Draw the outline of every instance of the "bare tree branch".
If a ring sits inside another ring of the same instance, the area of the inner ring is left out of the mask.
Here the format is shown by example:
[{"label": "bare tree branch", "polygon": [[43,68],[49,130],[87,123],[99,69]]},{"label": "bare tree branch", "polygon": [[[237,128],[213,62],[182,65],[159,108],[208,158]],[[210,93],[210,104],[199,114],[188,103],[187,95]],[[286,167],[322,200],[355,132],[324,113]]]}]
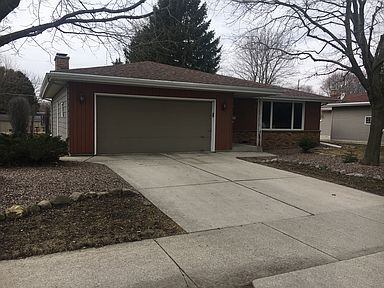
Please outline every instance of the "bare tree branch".
[{"label": "bare tree branch", "polygon": [[[147,1],[145,0],[138,0],[133,2],[127,1],[109,1],[100,7],[94,8],[95,4],[88,9],[85,3],[80,0],[59,0],[52,13],[52,20],[48,22],[41,24],[40,13],[40,8],[37,8],[36,15],[38,25],[12,32],[4,34],[0,34],[0,47],[11,43],[20,39],[34,37],[48,30],[56,29],[62,32],[64,29],[60,27],[67,27],[67,33],[71,33],[77,35],[82,35],[100,37],[107,37],[112,36],[114,30],[109,30],[103,29],[103,25],[107,23],[114,23],[122,20],[127,21],[140,19],[148,17],[152,14],[151,12],[145,13],[137,13],[137,9]],[[9,0],[0,0],[0,9],[3,2],[17,2]],[[37,1],[40,4],[42,0]],[[12,6],[14,10],[17,7]],[[115,36],[118,34],[115,31]]]},{"label": "bare tree branch", "polygon": [[253,15],[262,15],[256,22],[256,28],[272,29],[276,26],[284,25],[288,29],[296,36],[295,47],[288,51],[279,48],[275,49],[300,59],[309,59],[327,64],[324,73],[337,67],[342,70],[347,71],[355,75],[366,91],[371,104],[372,118],[368,143],[363,162],[367,164],[379,165],[380,159],[380,148],[384,125],[384,37],[382,28],[384,21],[384,0],[291,0],[287,1],[277,0],[226,0],[234,5],[237,10],[242,8],[244,12]]},{"label": "bare tree branch", "polygon": [[288,56],[282,51],[288,50],[291,45],[289,34],[285,31],[277,32],[262,29],[252,31],[240,37],[243,39],[237,39],[235,44],[237,52],[237,62],[234,66],[233,72],[238,76],[244,79],[267,84],[275,84],[285,79],[286,77],[295,73],[294,66],[294,58]]}]

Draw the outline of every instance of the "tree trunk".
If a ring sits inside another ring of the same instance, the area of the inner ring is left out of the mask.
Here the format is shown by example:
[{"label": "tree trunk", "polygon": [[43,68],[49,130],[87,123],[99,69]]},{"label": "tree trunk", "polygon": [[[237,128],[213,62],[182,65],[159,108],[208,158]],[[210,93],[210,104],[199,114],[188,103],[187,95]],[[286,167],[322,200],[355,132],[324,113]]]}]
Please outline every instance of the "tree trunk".
[{"label": "tree trunk", "polygon": [[383,133],[384,123],[384,112],[383,105],[378,105],[379,107],[375,105],[371,105],[371,110],[372,116],[369,136],[367,146],[365,152],[364,159],[362,160],[362,164],[371,165],[380,165],[380,159],[381,141]]},{"label": "tree trunk", "polygon": [[381,68],[375,70],[373,74],[370,90],[368,92],[368,96],[370,100],[371,106],[371,123],[369,136],[367,146],[365,152],[364,159],[362,160],[362,164],[371,165],[380,165],[380,158],[381,142],[383,133],[384,125],[384,69],[382,70]]}]

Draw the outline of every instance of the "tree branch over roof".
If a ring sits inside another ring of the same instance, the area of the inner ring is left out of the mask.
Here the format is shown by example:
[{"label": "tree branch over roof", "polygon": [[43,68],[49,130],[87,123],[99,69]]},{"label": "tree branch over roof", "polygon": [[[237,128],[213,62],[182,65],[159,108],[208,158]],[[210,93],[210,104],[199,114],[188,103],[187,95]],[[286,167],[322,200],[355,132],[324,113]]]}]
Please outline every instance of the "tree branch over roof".
[{"label": "tree branch over roof", "polygon": [[[103,4],[86,3],[80,0],[59,0],[52,12],[51,21],[42,22],[40,16],[40,6],[42,0],[38,0],[38,4],[39,8],[35,11],[35,22],[39,25],[34,25],[28,28],[23,29],[0,34],[0,47],[11,43],[19,39],[34,37],[48,30],[57,29],[58,31],[78,35],[101,37],[106,37],[115,33],[106,24],[111,24],[120,20],[130,21],[145,18],[150,16],[153,12],[143,13],[138,13],[139,9],[147,0],[125,1],[113,0]],[[10,0],[0,0],[0,23],[6,20],[7,16],[18,7],[20,1]]]}]

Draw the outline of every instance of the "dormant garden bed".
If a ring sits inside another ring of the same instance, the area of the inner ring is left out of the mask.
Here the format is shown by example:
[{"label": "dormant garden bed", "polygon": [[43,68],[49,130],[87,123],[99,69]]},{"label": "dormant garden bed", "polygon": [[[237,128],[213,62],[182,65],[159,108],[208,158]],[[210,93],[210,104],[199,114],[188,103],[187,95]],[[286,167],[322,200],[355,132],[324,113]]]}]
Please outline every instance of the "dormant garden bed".
[{"label": "dormant garden bed", "polygon": [[382,161],[381,166],[369,166],[363,165],[358,162],[344,163],[345,155],[351,154],[362,160],[364,148],[362,145],[343,145],[342,148],[332,148],[325,146],[321,146],[313,150],[312,153],[303,153],[298,149],[269,151],[277,156],[264,159],[256,158],[240,158],[244,160],[272,167],[297,173],[361,190],[379,195],[384,196],[384,148],[382,148]]},{"label": "dormant garden bed", "polygon": [[[121,178],[108,168],[102,165],[91,163],[69,162],[60,162],[50,165],[31,167],[18,167],[8,168],[0,167],[0,212],[10,212],[10,207],[16,204],[21,206],[23,214],[9,213],[5,219],[0,222],[0,260],[17,258],[85,248],[166,236],[185,233],[180,227]],[[36,207],[41,200],[46,200],[55,204],[54,199],[58,196],[66,196],[61,198],[69,200],[62,203],[57,203],[50,208]],[[68,197],[74,193],[82,196],[74,201]],[[29,210],[30,206],[37,210]]]}]

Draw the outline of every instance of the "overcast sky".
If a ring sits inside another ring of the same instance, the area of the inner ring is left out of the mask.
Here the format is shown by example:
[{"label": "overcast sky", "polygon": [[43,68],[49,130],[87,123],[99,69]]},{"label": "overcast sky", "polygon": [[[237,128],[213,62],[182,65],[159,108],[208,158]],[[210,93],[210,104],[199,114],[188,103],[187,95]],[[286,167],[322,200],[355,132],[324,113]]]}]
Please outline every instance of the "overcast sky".
[{"label": "overcast sky", "polygon": [[[70,43],[70,47],[62,43],[56,43],[51,45],[52,34],[46,32],[35,38],[35,43],[31,42],[23,44],[23,41],[17,41],[12,49],[8,45],[0,49],[0,55],[5,56],[8,62],[17,69],[25,71],[29,74],[36,75],[41,78],[54,67],[53,59],[56,52],[67,53],[70,57],[70,68],[75,68],[97,66],[110,65],[112,60],[120,56],[123,61],[123,57],[111,49],[107,49],[102,46],[89,47],[78,40],[70,38],[65,39]],[[225,8],[219,7],[213,4],[212,0],[208,0],[208,16],[211,21],[211,29],[215,31],[216,35],[220,37],[223,48],[223,52],[221,64],[220,74],[233,75],[231,69],[234,57],[232,38],[250,27],[245,21],[235,21],[229,19],[233,16],[232,11],[229,7]],[[297,86],[298,79],[302,85],[309,85],[314,87],[315,91],[320,92],[319,87],[321,82],[321,78],[306,78],[314,68],[314,64],[308,61],[298,64],[298,74],[287,80],[286,86]],[[11,16],[9,25],[21,27],[25,27],[31,23],[31,16],[29,10],[32,7],[25,6],[27,1],[23,1],[16,14]],[[38,46],[42,44],[45,50]]]}]

